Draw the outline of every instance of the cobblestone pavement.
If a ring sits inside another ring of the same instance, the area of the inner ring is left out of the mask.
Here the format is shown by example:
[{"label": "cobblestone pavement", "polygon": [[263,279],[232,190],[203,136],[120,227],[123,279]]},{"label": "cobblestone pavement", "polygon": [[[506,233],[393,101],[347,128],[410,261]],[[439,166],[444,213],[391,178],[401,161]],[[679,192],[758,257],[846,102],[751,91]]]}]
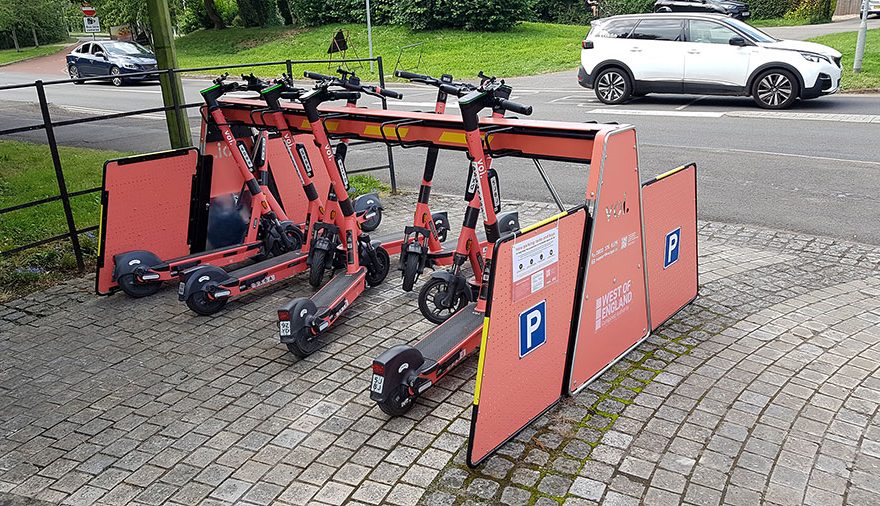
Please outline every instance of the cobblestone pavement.
[{"label": "cobblestone pavement", "polygon": [[[217,318],[196,317],[177,301],[172,287],[147,300],[93,296],[91,278],[77,280],[0,306],[0,504],[44,501],[77,504],[165,503],[410,504],[498,503],[515,504],[717,504],[880,504],[880,374],[880,248],[742,226],[700,223],[701,297],[582,393],[562,402],[475,471],[465,467],[463,447],[468,431],[475,365],[471,359],[430,391],[405,418],[389,419],[370,401],[367,392],[371,359],[394,343],[414,340],[431,327],[418,314],[415,293],[403,293],[395,274],[352,306],[348,318],[331,332],[322,351],[300,362],[276,342],[274,312],[282,300],[310,292],[304,280],[290,281],[233,303]],[[383,231],[403,222],[407,197],[390,202]],[[548,204],[519,204],[524,224],[553,212]],[[440,197],[435,202],[460,209],[460,200]]]}]

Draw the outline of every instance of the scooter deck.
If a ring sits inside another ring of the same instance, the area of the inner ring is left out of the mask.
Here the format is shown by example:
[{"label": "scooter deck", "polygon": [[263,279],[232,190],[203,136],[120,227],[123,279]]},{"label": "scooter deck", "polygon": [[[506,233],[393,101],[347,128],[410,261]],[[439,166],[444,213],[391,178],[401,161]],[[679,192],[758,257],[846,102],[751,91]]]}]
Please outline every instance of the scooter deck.
[{"label": "scooter deck", "polygon": [[311,297],[312,301],[318,309],[330,307],[345,293],[354,285],[359,282],[363,284],[366,274],[366,267],[362,267],[354,273],[343,273],[335,275],[333,278]]},{"label": "scooter deck", "polygon": [[475,303],[471,303],[454,314],[446,321],[437,327],[419,341],[414,346],[422,355],[425,361],[422,367],[423,370],[430,370],[442,359],[475,332],[480,332],[484,322],[484,313],[474,311]]},{"label": "scooter deck", "polygon": [[[166,260],[162,263],[151,268],[158,271],[169,269],[171,265],[175,265],[176,270],[184,270],[202,263],[196,259],[203,257],[220,254],[224,251],[229,252],[222,257],[234,256],[238,250],[250,251],[261,247],[262,243],[258,241],[247,244],[240,244],[232,246],[226,246],[194,253],[188,255]],[[186,263],[193,260],[197,260],[188,265]]]},{"label": "scooter deck", "polygon": [[256,274],[267,269],[275,267],[289,262],[294,263],[298,263],[303,262],[308,253],[300,251],[292,251],[241,268],[234,271],[229,272],[230,277],[237,280]]}]

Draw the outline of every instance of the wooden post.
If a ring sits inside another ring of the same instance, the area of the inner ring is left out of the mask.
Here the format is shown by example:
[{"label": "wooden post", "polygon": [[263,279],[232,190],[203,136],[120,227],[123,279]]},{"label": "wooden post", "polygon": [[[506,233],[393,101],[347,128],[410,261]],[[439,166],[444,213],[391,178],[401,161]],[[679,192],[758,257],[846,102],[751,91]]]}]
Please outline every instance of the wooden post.
[{"label": "wooden post", "polygon": [[[165,112],[171,147],[175,149],[190,146],[192,142],[189,124],[185,109],[180,108],[181,103],[186,103],[179,74],[175,72],[165,72],[160,77],[164,106],[174,108]],[[177,63],[168,0],[147,0],[147,4],[152,31],[153,41],[153,49],[156,56],[159,69],[169,70],[176,69]]]}]

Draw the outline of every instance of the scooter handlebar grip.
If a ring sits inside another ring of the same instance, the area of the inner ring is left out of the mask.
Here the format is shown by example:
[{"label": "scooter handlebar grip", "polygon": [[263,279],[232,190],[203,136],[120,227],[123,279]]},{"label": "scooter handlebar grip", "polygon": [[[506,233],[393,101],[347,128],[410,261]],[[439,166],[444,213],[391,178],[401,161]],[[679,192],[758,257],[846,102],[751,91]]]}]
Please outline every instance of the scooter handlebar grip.
[{"label": "scooter handlebar grip", "polygon": [[333,80],[335,77],[325,75],[318,73],[307,71],[304,72],[304,77],[311,79],[320,81],[327,80]]},{"label": "scooter handlebar grip", "polygon": [[384,96],[387,97],[398,99],[402,99],[403,98],[403,94],[399,92],[396,91],[383,88],[379,88],[379,93]]},{"label": "scooter handlebar grip", "polygon": [[526,115],[532,115],[532,106],[528,105],[521,104],[504,99],[497,99],[497,104],[502,108],[519,114]]},{"label": "scooter handlebar grip", "polygon": [[418,74],[406,71],[396,70],[394,73],[395,77],[410,80],[419,80],[430,81],[434,79],[429,76]]},{"label": "scooter handlebar grip", "polygon": [[467,94],[467,90],[453,85],[445,84],[441,84],[439,87],[440,90],[448,94],[453,96],[460,97]]},{"label": "scooter handlebar grip", "polygon": [[331,97],[331,99],[335,100],[339,100],[343,99],[348,100],[358,100],[361,96],[360,92],[354,91],[333,91]]}]

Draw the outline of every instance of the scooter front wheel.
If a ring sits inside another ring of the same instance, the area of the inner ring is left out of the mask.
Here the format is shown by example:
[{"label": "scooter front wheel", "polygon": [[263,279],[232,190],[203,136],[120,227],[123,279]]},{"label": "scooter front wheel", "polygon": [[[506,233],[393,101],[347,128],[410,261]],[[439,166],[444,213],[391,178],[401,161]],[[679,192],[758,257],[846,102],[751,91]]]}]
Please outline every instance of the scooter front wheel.
[{"label": "scooter front wheel", "polygon": [[404,415],[412,408],[417,397],[409,394],[409,388],[404,385],[398,385],[396,389],[383,401],[377,403],[380,409],[389,416],[395,417]]},{"label": "scooter front wheel", "polygon": [[199,290],[192,293],[186,300],[186,304],[191,310],[200,315],[205,316],[209,316],[218,312],[224,308],[228,301],[228,297],[215,298],[211,299],[206,291]]},{"label": "scooter front wheel", "polygon": [[447,295],[449,289],[449,285],[447,281],[443,279],[435,277],[425,283],[420,291],[418,300],[420,312],[431,322],[437,324],[441,324],[455,313],[466,305],[467,301],[460,293],[454,296],[451,306],[447,307],[443,302]]},{"label": "scooter front wheel", "polygon": [[117,281],[122,291],[129,296],[133,298],[140,298],[153,295],[161,289],[162,281],[139,282],[134,274],[126,274],[120,277]]},{"label": "scooter front wheel", "polygon": [[371,287],[381,284],[387,276],[390,269],[390,257],[387,251],[380,246],[375,249],[375,254],[378,265],[373,265],[369,267],[366,276],[366,282]]},{"label": "scooter front wheel", "polygon": [[418,276],[418,270],[420,258],[418,254],[412,252],[408,252],[405,261],[402,286],[403,290],[407,292],[412,291]]},{"label": "scooter front wheel", "polygon": [[315,288],[319,288],[321,286],[326,268],[327,251],[322,249],[317,249],[312,252],[309,275],[309,284]]}]

